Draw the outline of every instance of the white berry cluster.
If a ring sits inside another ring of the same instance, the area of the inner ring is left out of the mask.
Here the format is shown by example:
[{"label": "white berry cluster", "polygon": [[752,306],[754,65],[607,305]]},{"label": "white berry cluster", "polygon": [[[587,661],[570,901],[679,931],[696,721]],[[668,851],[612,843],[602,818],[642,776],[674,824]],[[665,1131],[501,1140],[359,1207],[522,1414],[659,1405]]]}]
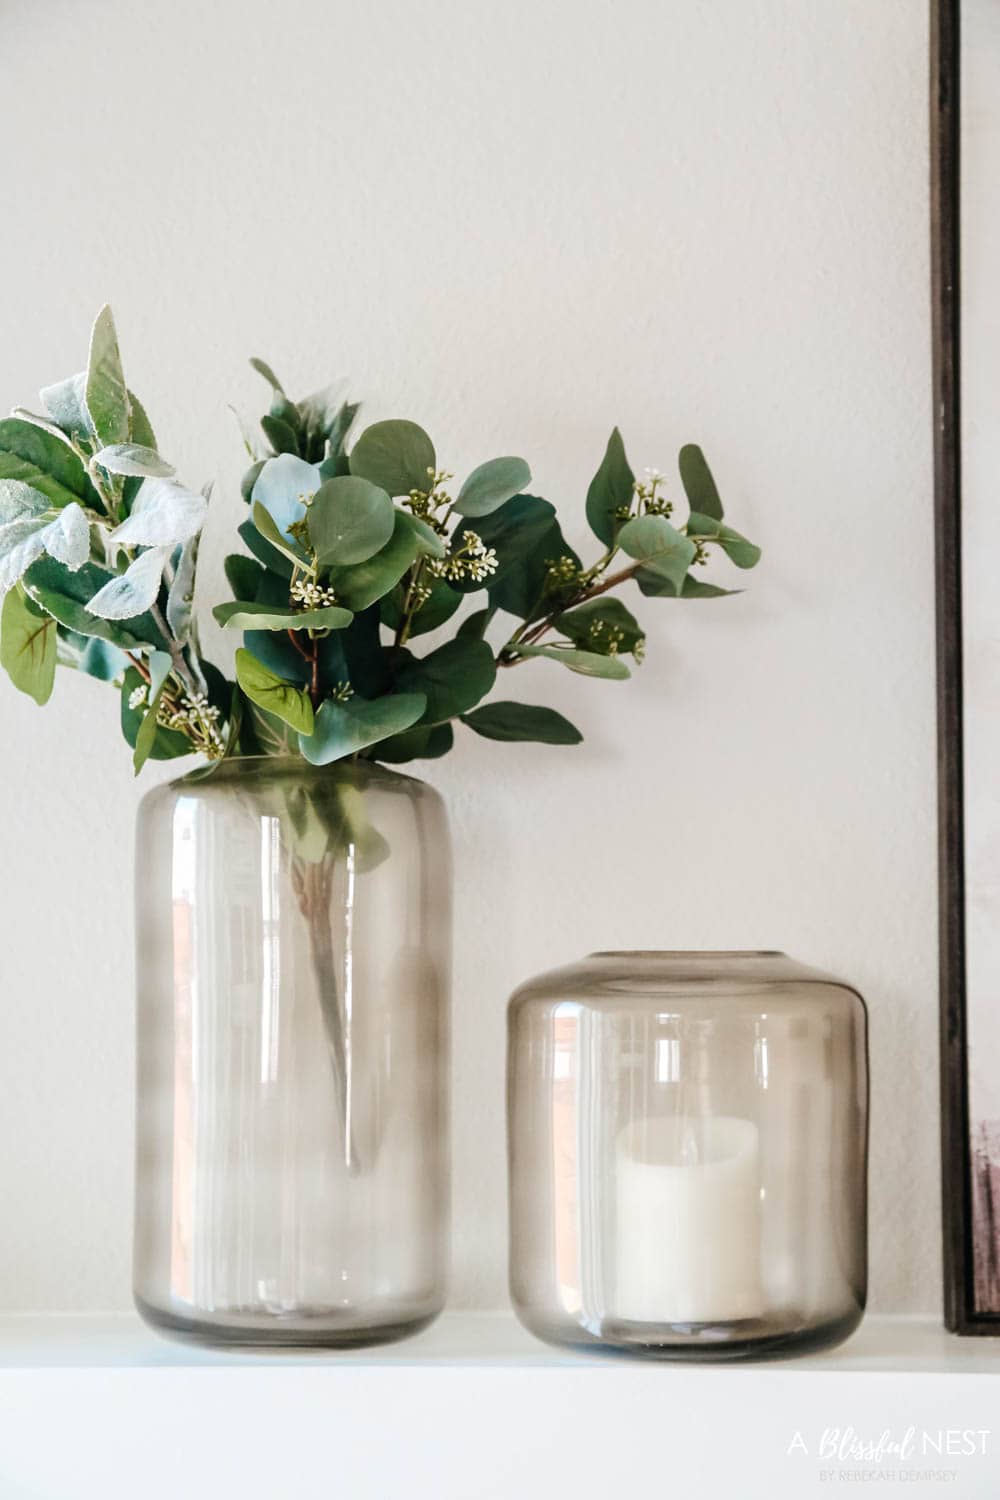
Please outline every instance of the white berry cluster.
[{"label": "white berry cluster", "polygon": [[161,700],[157,710],[157,721],[162,727],[186,734],[195,746],[212,759],[218,759],[224,752],[225,747],[219,729],[220,711],[203,693],[191,692],[184,695],[178,703],[173,700]]},{"label": "white berry cluster", "polygon": [[488,548],[477,533],[467,529],[462,535],[459,549],[442,559],[431,560],[430,570],[440,577],[453,581],[469,580],[479,584],[498,570],[498,559],[495,549]]},{"label": "white berry cluster", "polygon": [[299,578],[291,583],[290,594],[292,603],[306,611],[337,604],[337,596],[332,588],[320,586],[315,580],[307,578]]}]

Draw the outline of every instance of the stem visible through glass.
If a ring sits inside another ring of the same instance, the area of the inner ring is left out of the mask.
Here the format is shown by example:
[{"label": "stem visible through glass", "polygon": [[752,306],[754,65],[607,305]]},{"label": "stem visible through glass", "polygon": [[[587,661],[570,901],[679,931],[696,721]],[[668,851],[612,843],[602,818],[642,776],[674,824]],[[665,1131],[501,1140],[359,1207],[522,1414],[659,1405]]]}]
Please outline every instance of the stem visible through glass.
[{"label": "stem visible through glass", "polygon": [[[295,856],[291,866],[291,878],[300,910],[308,926],[311,961],[327,1038],[344,1138],[344,1161],[348,1172],[353,1174],[361,1169],[351,1119],[352,1068],[349,1022],[340,997],[330,907],[336,855],[329,852],[320,861],[307,861]],[[353,899],[353,871],[349,871],[346,907],[345,937],[348,949],[347,962],[349,972]]]}]

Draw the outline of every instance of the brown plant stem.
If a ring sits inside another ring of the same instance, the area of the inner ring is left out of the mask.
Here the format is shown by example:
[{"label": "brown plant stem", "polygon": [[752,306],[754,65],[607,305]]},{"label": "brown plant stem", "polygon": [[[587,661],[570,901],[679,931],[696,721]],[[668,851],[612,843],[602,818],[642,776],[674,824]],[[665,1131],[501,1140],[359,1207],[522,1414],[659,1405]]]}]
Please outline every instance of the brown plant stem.
[{"label": "brown plant stem", "polygon": [[319,644],[317,639],[313,638],[311,643],[312,647],[311,658],[310,697],[314,710],[319,708],[321,696],[319,678]]},{"label": "brown plant stem", "polygon": [[319,639],[315,637],[309,637],[309,650],[302,644],[299,638],[299,633],[293,629],[289,629],[286,633],[295,649],[308,665],[310,670],[309,683],[309,695],[314,710],[320,706],[321,698],[321,688],[319,678]]},{"label": "brown plant stem", "polygon": [[414,596],[424,568],[425,558],[421,555],[411,567],[409,580],[404,599],[400,622],[395,634],[394,645],[398,647],[406,644],[412,626],[414,611]]},{"label": "brown plant stem", "polygon": [[515,666],[526,658],[506,653],[516,652],[519,646],[533,644],[552,628],[558,616],[575,607],[598,597],[633,577],[642,564],[635,563],[586,590],[535,625],[523,635],[516,634],[499,652],[496,659],[498,666],[505,667]]},{"label": "brown plant stem", "polygon": [[151,674],[149,669],[143,661],[130,652],[126,652],[125,654],[129,662],[145,681],[148,687],[151,681]]}]

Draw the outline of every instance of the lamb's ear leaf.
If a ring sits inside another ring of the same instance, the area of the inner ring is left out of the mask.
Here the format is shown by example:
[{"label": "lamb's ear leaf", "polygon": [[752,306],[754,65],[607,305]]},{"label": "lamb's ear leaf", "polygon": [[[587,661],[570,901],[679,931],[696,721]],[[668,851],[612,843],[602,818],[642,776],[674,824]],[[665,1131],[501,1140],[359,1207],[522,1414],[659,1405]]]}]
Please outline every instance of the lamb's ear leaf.
[{"label": "lamb's ear leaf", "polygon": [[172,480],[160,478],[148,478],[143,481],[130,513],[112,534],[112,541],[131,547],[171,547],[185,542],[201,530],[207,514],[207,499],[203,493],[199,494]]},{"label": "lamb's ear leaf", "polygon": [[129,397],[131,418],[130,433],[130,438],[133,443],[156,452],[156,441],[150,420],[142,404],[137,396],[130,390]]},{"label": "lamb's ear leaf", "polygon": [[53,508],[50,499],[33,486],[18,480],[0,478],[0,528],[25,520],[44,521]]},{"label": "lamb's ear leaf", "polygon": [[128,621],[145,614],[156,601],[165,564],[172,550],[168,547],[153,547],[139,555],[129,566],[124,573],[113,578],[92,597],[87,606],[91,614],[108,621]]},{"label": "lamb's ear leaf", "polygon": [[7,479],[23,482],[44,494],[54,507],[62,507],[76,500],[97,508],[98,499],[80,459],[64,441],[35,424],[13,417],[0,420],[0,480]]},{"label": "lamb's ear leaf", "polygon": [[16,688],[30,696],[42,707],[50,698],[54,682],[57,657],[57,629],[55,620],[46,614],[40,616],[31,609],[19,584],[7,592],[0,615],[0,663]]},{"label": "lamb's ear leaf", "polygon": [[198,533],[183,544],[168,595],[166,613],[168,625],[181,645],[186,645],[191,636],[194,623],[194,593],[200,537]]},{"label": "lamb's ear leaf", "polygon": [[92,329],[86,384],[86,405],[95,433],[103,445],[128,443],[131,433],[130,401],[123,373],[114,321],[110,308],[106,304],[99,313]]},{"label": "lamb's ear leaf", "polygon": [[93,434],[93,426],[86,405],[87,373],[84,371],[42,389],[39,393],[44,409],[60,429],[68,436],[77,440],[90,438]]},{"label": "lamb's ear leaf", "polygon": [[75,573],[49,557],[41,557],[28,571],[23,580],[28,597],[66,629],[86,638],[98,638],[129,652],[142,647],[160,648],[165,644],[155,621],[147,614],[121,622],[96,616],[90,612],[89,604],[94,595],[118,576],[94,564],[87,563]]},{"label": "lamb's ear leaf", "polygon": [[47,524],[41,535],[47,553],[71,571],[78,571],[86,562],[90,554],[90,528],[88,518],[79,504],[73,502],[57,513],[54,519]]},{"label": "lamb's ear leaf", "polygon": [[155,477],[170,478],[175,472],[174,468],[154,450],[138,443],[130,442],[110,445],[99,450],[94,457],[94,462],[110,473],[123,476]]}]

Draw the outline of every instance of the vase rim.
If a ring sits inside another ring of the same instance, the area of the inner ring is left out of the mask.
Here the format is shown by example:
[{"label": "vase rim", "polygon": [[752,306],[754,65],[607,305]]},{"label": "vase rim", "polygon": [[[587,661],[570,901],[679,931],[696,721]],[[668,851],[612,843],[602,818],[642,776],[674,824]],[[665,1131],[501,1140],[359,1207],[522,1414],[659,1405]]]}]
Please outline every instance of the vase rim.
[{"label": "vase rim", "polygon": [[347,770],[378,772],[405,780],[418,781],[419,778],[397,770],[394,766],[375,760],[348,756],[323,764],[315,764],[300,754],[291,753],[278,755],[262,753],[230,755],[215,763],[211,775],[206,774],[213,762],[202,763],[178,779],[184,781],[209,780],[214,776],[250,768],[257,769],[266,768],[279,772],[293,771],[305,774],[313,773],[320,774]]},{"label": "vase rim", "polygon": [[728,950],[697,949],[693,950],[596,950],[587,955],[591,959],[648,959],[652,960],[675,959],[723,959],[782,958],[786,957],[784,950]]}]

